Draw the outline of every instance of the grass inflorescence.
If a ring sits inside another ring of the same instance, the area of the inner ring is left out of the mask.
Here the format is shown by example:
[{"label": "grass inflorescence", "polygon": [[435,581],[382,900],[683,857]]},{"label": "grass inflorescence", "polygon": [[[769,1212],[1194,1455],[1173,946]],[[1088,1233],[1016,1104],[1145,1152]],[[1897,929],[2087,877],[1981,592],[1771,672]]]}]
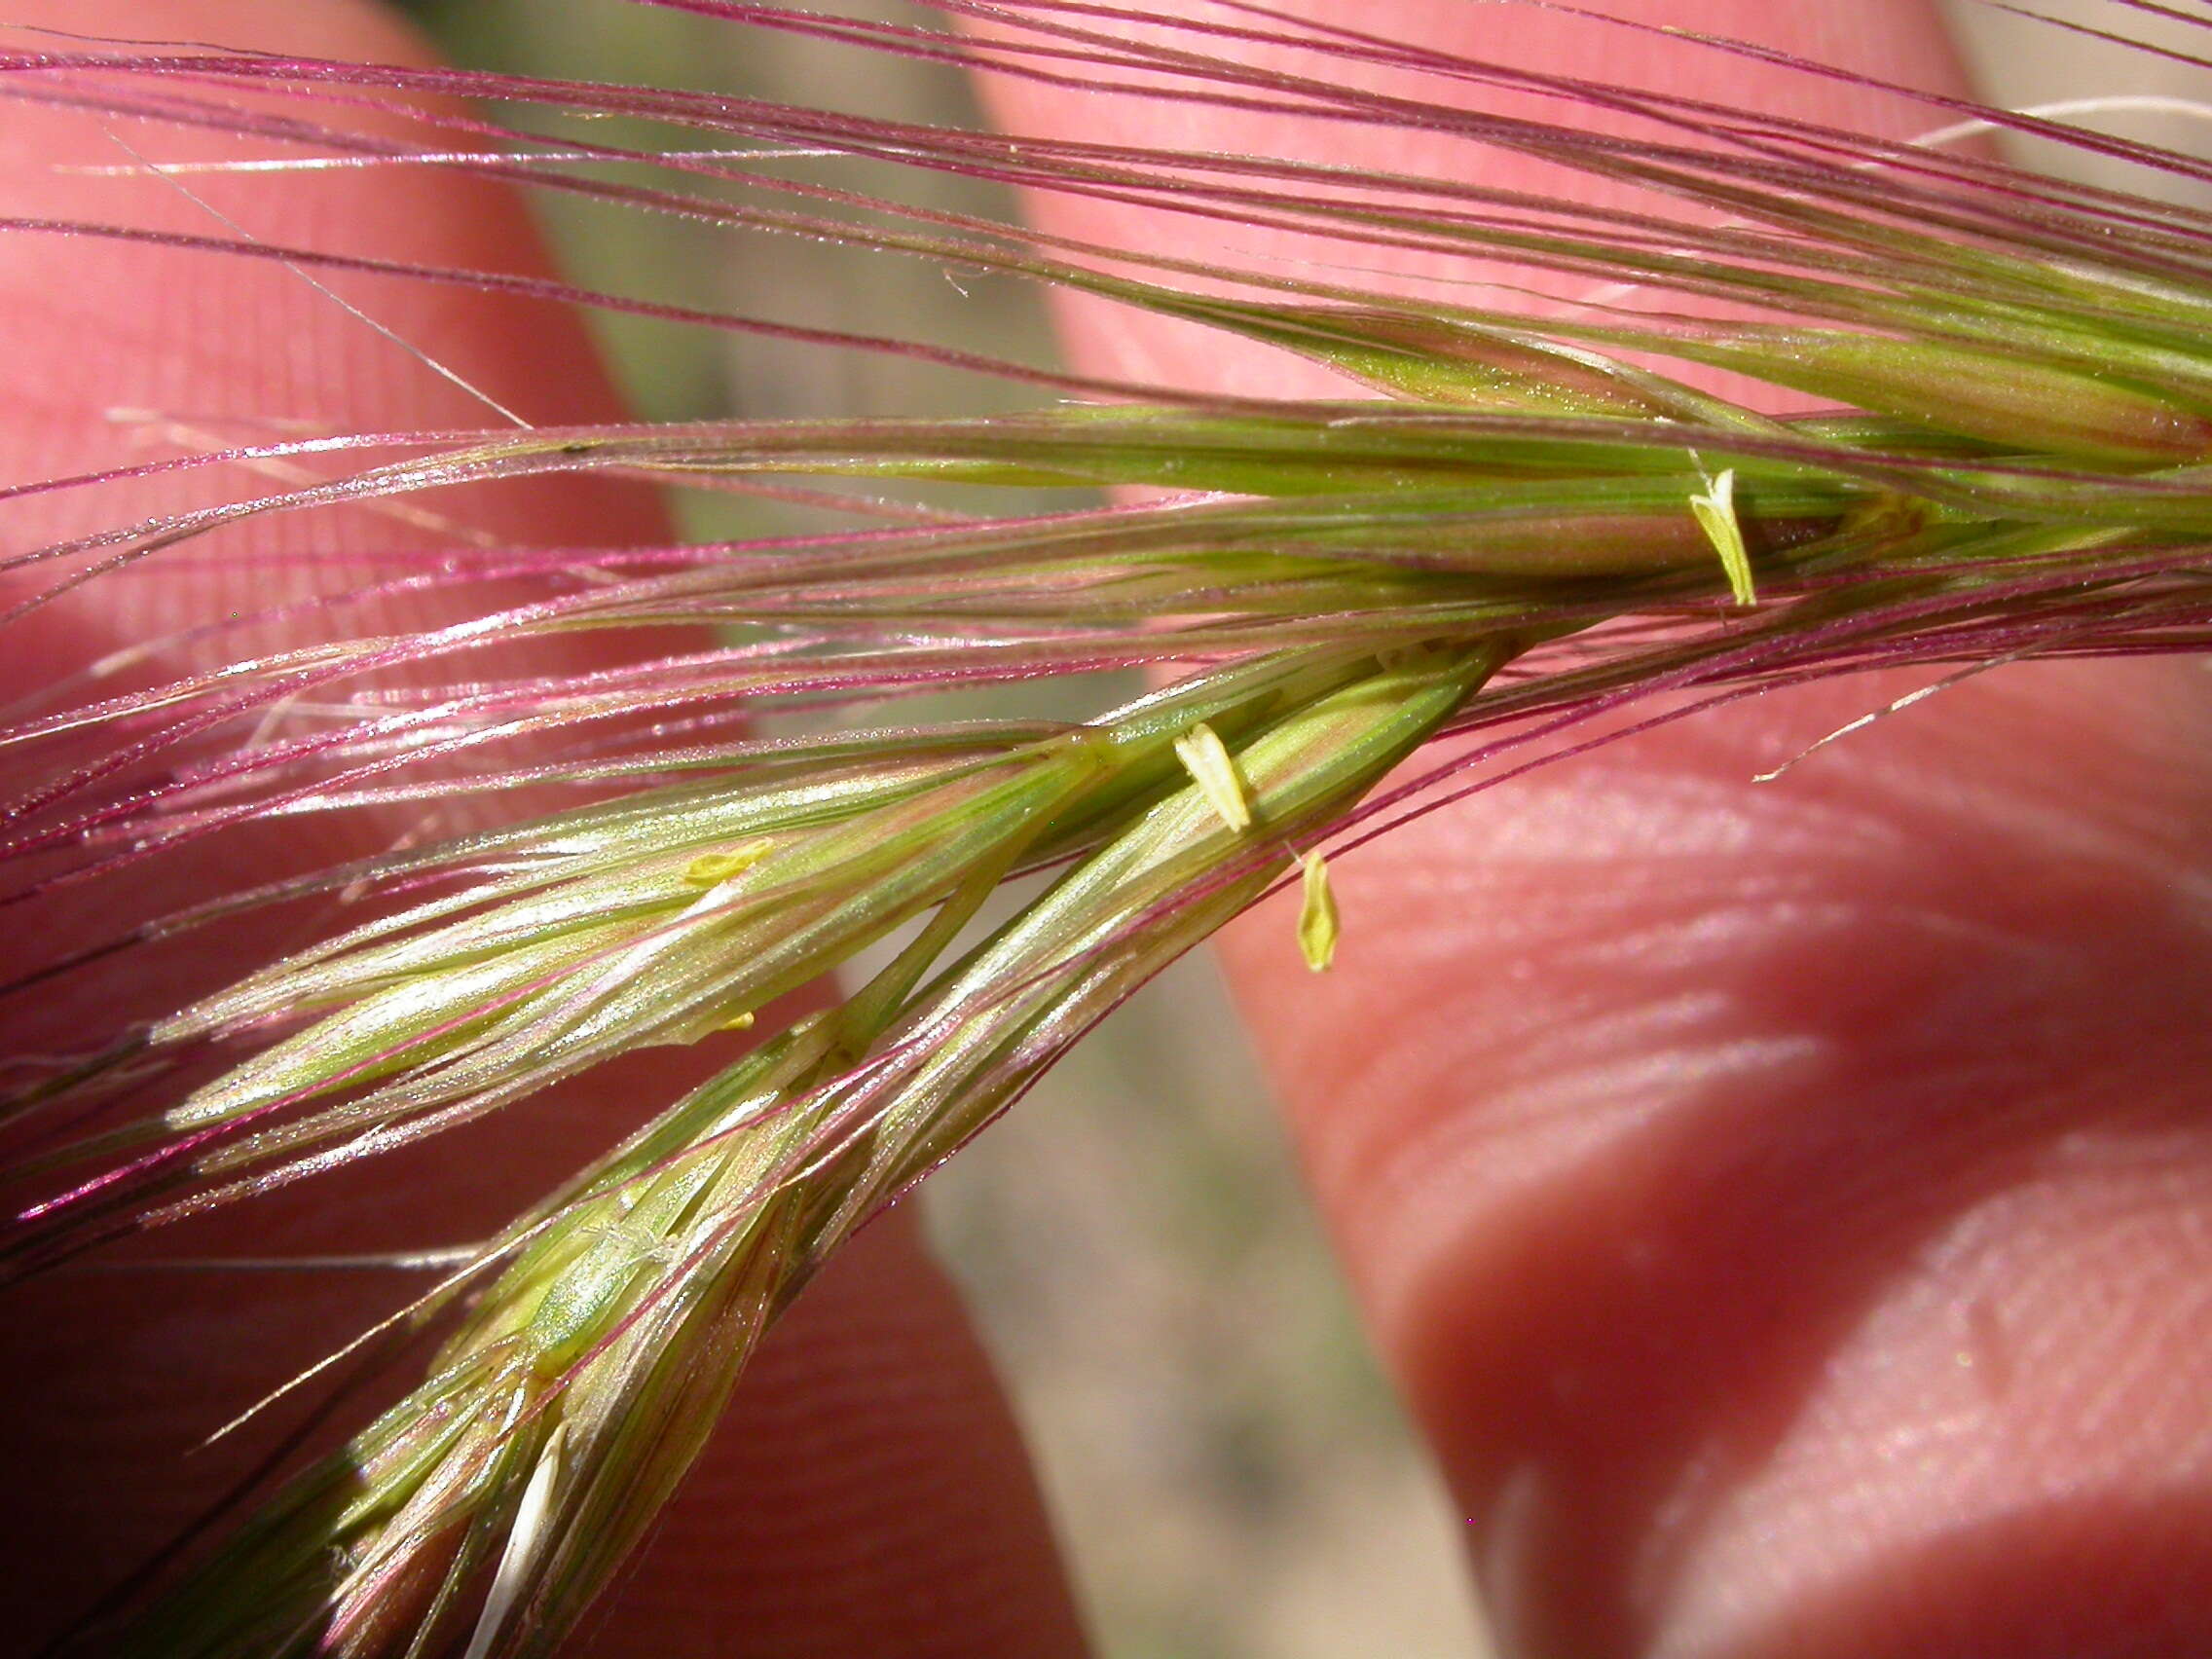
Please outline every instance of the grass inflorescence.
[{"label": "grass inflorescence", "polygon": [[[23,1067],[5,1110],[18,1190],[0,1254],[10,1275],[453,1128],[644,1047],[722,1045],[721,1069],[456,1266],[388,1328],[442,1333],[423,1382],[276,1495],[226,1544],[87,1640],[144,1655],[533,1653],[559,1642],[680,1481],[759,1336],[838,1242],[978,1130],[1144,979],[1279,884],[1305,890],[1295,947],[1324,970],[1340,932],[1327,858],[1410,814],[1641,713],[1878,665],[1967,672],[2018,657],[2202,650],[2212,626],[2212,216],[1957,154],[1305,25],[1253,5],[1133,35],[1110,7],[942,0],[941,26],[869,24],[702,0],[677,9],[985,69],[1450,134],[1647,194],[1650,207],[1576,207],[1447,178],[955,130],[680,92],[79,41],[0,55],[0,92],[166,126],[244,135],[279,158],[450,166],[538,190],[1059,286],[1295,351],[1346,377],[1342,399],[1262,399],[1121,384],[885,337],[647,302],[549,281],[87,221],[11,220],[8,235],[152,240],[182,258],[279,259],[306,274],[369,269],[844,349],[904,352],[1079,399],[1002,415],[289,436],[11,489],[12,497],[217,467],[326,468],[281,490],[14,554],[11,622],[242,519],[419,499],[460,484],[592,471],[830,498],[859,520],[780,537],[603,549],[494,546],[378,572],[319,602],[341,619],[428,594],[448,620],[287,643],[299,607],[219,617],[85,669],[8,720],[10,902],[36,903],[255,825],[402,806],[428,827],[398,850],[163,906],[18,977],[18,1002],[239,914],[289,905],[336,918],[316,943]],[[749,163],[745,152],[793,148],[1334,238],[1345,269],[1261,270],[1051,236]],[[924,720],[762,735],[750,720],[1139,667],[1161,688],[1078,719]],[[1541,320],[1499,302],[1405,297],[1356,278],[1374,247],[1510,263],[1620,290]],[[357,101],[450,92],[677,129],[681,153],[535,138],[441,103],[414,144],[352,129]],[[1120,504],[999,516],[867,496],[876,487],[1135,487]],[[1435,103],[1239,64],[1250,42],[1424,72]],[[1972,110],[1974,119],[2201,182],[2205,164],[2031,117]],[[540,672],[532,644],[614,630],[636,650],[589,673]],[[439,829],[444,806],[556,790],[579,803],[476,829]],[[881,966],[831,1006],[787,1017],[783,999],[868,951]],[[1557,122],[1479,114],[1486,89],[1560,99]],[[1712,390],[1718,370],[1820,406],[1794,415]],[[1625,145],[1570,118],[1574,109],[1633,111],[1656,135]],[[1025,874],[1041,881],[1005,920],[987,902]]]}]

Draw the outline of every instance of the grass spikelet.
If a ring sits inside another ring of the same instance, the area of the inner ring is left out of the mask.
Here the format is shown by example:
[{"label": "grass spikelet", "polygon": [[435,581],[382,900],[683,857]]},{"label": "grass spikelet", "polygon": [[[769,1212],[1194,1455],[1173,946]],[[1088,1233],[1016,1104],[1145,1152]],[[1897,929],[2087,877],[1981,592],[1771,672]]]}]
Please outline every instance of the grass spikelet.
[{"label": "grass spikelet", "polygon": [[[1993,161],[1315,26],[1240,3],[1129,31],[1113,7],[943,0],[913,25],[767,7],[640,0],[765,29],[1131,98],[1249,108],[1529,157],[1606,189],[1590,203],[1304,161],[970,131],[681,91],[67,38],[0,52],[0,97],[99,111],[157,161],[166,139],[216,132],[282,169],[440,168],[653,224],[675,219],[1099,299],[1295,353],[1343,377],[1342,396],[1270,399],[1101,379],[941,345],[515,275],[90,219],[13,218],[0,236],[410,280],[958,370],[1017,400],[1000,412],[337,434],[273,427],[0,493],[90,503],[66,539],[7,550],[8,627],[40,627],[231,534],[365,507],[391,535],[311,601],[285,595],[75,664],[0,718],[0,904],[30,918],[113,891],[95,933],[10,970],[25,1051],[5,1074],[0,1272],[11,1277],[430,1138],[644,1049],[695,1049],[709,1063],[390,1323],[435,1349],[402,1399],[274,1488],[230,1537],[85,1628],[79,1650],[171,1659],[544,1655],[561,1645],[682,1480],[761,1337],[836,1247],[1005,1110],[1100,1017],[1232,917],[1295,879],[1303,960],[1329,968],[1340,923],[1321,842],[1337,850],[1651,715],[1872,667],[2205,650],[2212,637],[2212,219],[2193,208],[2034,176]],[[805,510],[759,530],[610,548],[413,541],[458,488],[594,473]],[[1112,248],[908,200],[897,180],[930,173],[1160,207],[1209,233],[1185,247]],[[99,976],[254,916],[285,919],[292,948],[99,1026]],[[402,808],[422,827],[384,850],[186,895],[162,874],[267,830],[358,826]],[[2206,164],[2029,116],[1935,108],[2197,182]],[[1049,682],[1080,689],[1083,712],[966,718],[934,698]],[[1481,263],[1481,278],[1409,297],[1362,275],[1374,250]],[[1336,257],[1294,265],[1198,256],[1226,226],[1325,239]],[[259,490],[143,517],[93,510],[117,487],[207,489],[236,471]],[[1512,281],[1568,277],[1592,296],[1551,316],[1515,310]],[[1338,79],[1258,67],[1247,48],[1329,54]],[[1428,76],[1433,103],[1364,91],[1373,64]],[[450,95],[400,139],[363,111]],[[1551,118],[1486,114],[1491,93],[1541,94]],[[1651,132],[1628,144],[1589,118],[1628,110]],[[1155,688],[1131,698],[1096,681],[1136,669]]]}]

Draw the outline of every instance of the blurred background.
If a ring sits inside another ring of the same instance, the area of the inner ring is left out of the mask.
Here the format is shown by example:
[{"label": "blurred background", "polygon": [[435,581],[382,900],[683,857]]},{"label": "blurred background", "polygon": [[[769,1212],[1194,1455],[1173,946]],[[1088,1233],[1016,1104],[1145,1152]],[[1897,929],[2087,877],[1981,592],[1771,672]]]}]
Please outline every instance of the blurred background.
[{"label": "blurred background", "polygon": [[[928,1184],[925,1201],[941,1253],[966,1286],[1026,1426],[1100,1652],[1109,1659],[1478,1659],[1485,1649],[1458,1558],[1460,1526],[1362,1340],[1211,962],[1188,961],[1123,1011],[1005,1122]],[[592,287],[827,326],[859,326],[1045,364],[1053,350],[1035,294],[905,261],[555,200],[538,203],[568,271]],[[608,0],[416,0],[408,7],[459,61],[531,74],[726,91],[921,122],[976,122],[970,90],[955,72]],[[645,418],[970,413],[1018,405],[1028,394],[907,361],[685,330],[633,318],[595,319],[615,376]],[[1976,0],[1958,0],[1959,32],[1990,97],[2013,105],[2079,95],[2194,92],[2187,68],[2048,29]],[[802,509],[696,494],[678,503],[686,534],[716,538],[800,529]],[[1012,204],[961,179],[877,175],[866,184],[913,203],[1004,216]],[[2101,117],[2115,130],[2186,148],[2202,136],[2186,119],[2138,110]],[[1047,708],[1020,692],[1023,713],[1071,716],[1111,692],[1061,687]],[[2043,0],[2043,8],[2109,27],[2125,14],[2103,0]],[[667,130],[596,122],[593,139],[666,147]],[[889,3],[836,9],[914,20]],[[1010,503],[1009,510],[1070,502],[1066,495]],[[559,130],[522,109],[507,119]]]}]

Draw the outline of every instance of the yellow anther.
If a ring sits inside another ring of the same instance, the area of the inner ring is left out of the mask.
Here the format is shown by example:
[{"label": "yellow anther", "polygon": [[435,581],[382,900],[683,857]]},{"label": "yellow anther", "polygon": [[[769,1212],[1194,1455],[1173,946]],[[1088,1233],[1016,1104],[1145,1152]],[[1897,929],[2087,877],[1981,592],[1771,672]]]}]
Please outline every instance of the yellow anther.
[{"label": "yellow anther", "polygon": [[1210,805],[1233,831],[1241,832],[1250,828],[1253,818],[1232,758],[1220,737],[1202,721],[1175,741],[1174,751]]},{"label": "yellow anther", "polygon": [[1327,972],[1332,963],[1339,933],[1339,912],[1329,881],[1325,860],[1317,851],[1301,854],[1303,903],[1296,929],[1299,945],[1309,969],[1315,973]]},{"label": "yellow anther", "polygon": [[712,888],[738,875],[756,865],[774,849],[774,842],[767,838],[758,838],[723,852],[702,855],[686,865],[682,872],[684,882],[695,887]]},{"label": "yellow anther", "polygon": [[1724,469],[1709,481],[1705,494],[1690,497],[1689,505],[1696,520],[1715,549],[1730,585],[1734,602],[1739,606],[1749,607],[1757,603],[1748,549],[1733,500],[1734,473],[1732,468]]}]

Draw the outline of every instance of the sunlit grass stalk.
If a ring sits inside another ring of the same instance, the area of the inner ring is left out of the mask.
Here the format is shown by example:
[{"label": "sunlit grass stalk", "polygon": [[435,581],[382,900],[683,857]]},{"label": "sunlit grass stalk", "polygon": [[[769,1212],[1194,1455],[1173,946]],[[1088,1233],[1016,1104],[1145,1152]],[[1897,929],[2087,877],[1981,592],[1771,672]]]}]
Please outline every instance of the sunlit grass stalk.
[{"label": "sunlit grass stalk", "polygon": [[[836,1012],[808,1019],[730,1067],[584,1183],[582,1192],[486,1251],[488,1263],[512,1253],[432,1364],[430,1381],[289,1490],[206,1570],[133,1630],[127,1650],[154,1655],[340,1652],[428,1651],[454,1612],[478,1622],[485,1652],[542,1652],[579,1613],[674,1488],[763,1327],[844,1236],[994,1117],[1085,1030],[1145,978],[1251,902],[1288,863],[1285,847],[1361,793],[1451,715],[1503,655],[1497,647],[1371,664],[1252,733],[1230,759],[1241,824],[1223,818],[1220,784],[1188,783],[1148,808],[921,994],[911,988],[1003,874],[1005,858],[980,860],[942,912],[878,977]],[[459,1591],[504,1551],[525,1590],[470,1609]]]},{"label": "sunlit grass stalk", "polygon": [[[1422,782],[1471,790],[1491,763],[1675,691],[1718,698],[1871,666],[2205,648],[2212,628],[2212,217],[1896,144],[1647,93],[1633,101],[1681,140],[1609,145],[1569,122],[1503,121],[1214,57],[1239,37],[1280,43],[1609,108],[1616,92],[1296,25],[1251,6],[1173,46],[1118,43],[1096,9],[1029,4],[992,15],[1031,35],[980,51],[1003,73],[1172,71],[1157,98],[1227,96],[1385,127],[1419,124],[1689,203],[1707,222],[1524,200],[1468,181],[966,133],[682,92],[122,47],[0,57],[0,92],[236,133],[351,164],[450,166],[552,191],[1056,284],[1298,351],[1385,398],[1277,402],[1104,383],[904,342],[678,308],[495,274],[402,268],[409,276],[946,362],[1109,401],[994,416],[290,438],[17,488],[18,497],[213,465],[355,465],[323,481],[22,553],[16,621],[130,565],[249,517],[414,498],[461,483],[593,470],[742,486],[783,480],[1147,486],[1146,501],[992,520],[852,499],[869,522],[797,536],[626,549],[515,548],[371,571],[327,602],[340,618],[523,577],[532,595],[438,627],[271,646],[298,609],[200,621],[85,670],[0,732],[19,769],[0,858],[29,902],[246,824],[550,787],[586,791],[582,805],[178,906],[22,977],[18,996],[255,908],[320,901],[348,921],[312,945],[75,1054],[36,1060],[7,1109],[22,1189],[0,1257],[13,1273],[437,1133],[645,1046],[730,1044],[782,998],[876,946],[891,960],[839,1005],[779,1029],[493,1240],[392,1326],[443,1331],[427,1382],[286,1488],[208,1562],[87,1638],[96,1650],[164,1655],[535,1653],[560,1641],[680,1481],[760,1335],[838,1242],[974,1134],[1143,980],[1288,877],[1308,896],[1295,945],[1326,967],[1338,929],[1323,852],[1420,807],[1384,778],[1426,741],[1448,738]],[[1469,253],[1745,308],[1727,322],[1589,305],[1562,319],[1379,292],[1342,275],[1238,271],[1162,251],[1105,249],[689,154],[646,185],[579,165],[642,157],[592,136],[550,153],[475,115],[427,121],[428,151],[346,131],[349,99],[452,90],[1038,188],[1126,194],[1209,220],[1327,232],[1345,246]],[[749,718],[1137,667],[1165,688],[1076,720],[956,721],[761,738]],[[670,630],[667,652],[583,675],[516,667],[513,648],[585,629]],[[176,250],[341,271],[377,263],[227,238],[18,220],[15,234],[150,239]],[[932,58],[960,50],[950,35],[704,3],[682,8]],[[1675,377],[1728,369],[1833,406],[1778,418]],[[110,689],[166,647],[219,665]],[[986,902],[1024,872],[1051,883],[988,929]],[[237,102],[240,89],[291,92],[296,114]],[[2129,158],[2191,178],[2201,163],[2149,151]]]}]

